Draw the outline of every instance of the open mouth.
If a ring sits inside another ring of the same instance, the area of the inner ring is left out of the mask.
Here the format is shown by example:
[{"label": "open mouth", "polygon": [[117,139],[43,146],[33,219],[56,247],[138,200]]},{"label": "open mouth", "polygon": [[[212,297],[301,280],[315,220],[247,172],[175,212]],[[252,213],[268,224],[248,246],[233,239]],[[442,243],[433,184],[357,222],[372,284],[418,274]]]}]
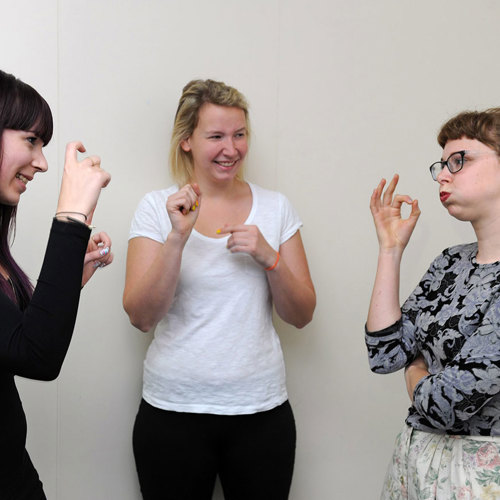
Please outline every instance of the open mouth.
[{"label": "open mouth", "polygon": [[233,167],[238,161],[239,160],[235,160],[231,161],[216,161],[214,162],[223,168],[227,168],[228,169]]},{"label": "open mouth", "polygon": [[15,177],[20,180],[26,185],[29,181],[30,180],[21,174],[19,172]]},{"label": "open mouth", "polygon": [[445,192],[441,192],[440,194],[440,198],[441,202],[444,202],[449,198],[450,194],[451,193]]}]

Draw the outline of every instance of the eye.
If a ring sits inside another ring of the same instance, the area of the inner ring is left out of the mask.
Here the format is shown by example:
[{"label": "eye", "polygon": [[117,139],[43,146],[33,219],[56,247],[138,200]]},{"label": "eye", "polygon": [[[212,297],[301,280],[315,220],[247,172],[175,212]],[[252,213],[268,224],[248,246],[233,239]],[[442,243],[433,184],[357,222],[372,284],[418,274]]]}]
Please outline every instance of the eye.
[{"label": "eye", "polygon": [[38,137],[34,136],[29,136],[25,139],[32,145],[35,145],[37,143]]},{"label": "eye", "polygon": [[454,154],[448,159],[448,164],[452,172],[455,172],[459,170],[463,167],[464,162],[462,154],[458,152]]},{"label": "eye", "polygon": [[219,134],[216,134],[209,136],[209,139],[212,139],[217,140],[221,138],[222,136]]},{"label": "eye", "polygon": [[244,138],[246,136],[246,132],[240,132],[236,134],[235,133],[235,137],[240,138]]}]

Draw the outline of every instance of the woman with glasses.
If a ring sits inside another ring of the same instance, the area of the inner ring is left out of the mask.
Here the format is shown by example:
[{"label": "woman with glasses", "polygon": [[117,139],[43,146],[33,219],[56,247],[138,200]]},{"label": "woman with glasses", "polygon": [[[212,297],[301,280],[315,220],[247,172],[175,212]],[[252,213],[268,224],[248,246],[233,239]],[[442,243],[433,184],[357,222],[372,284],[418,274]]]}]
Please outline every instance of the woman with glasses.
[{"label": "woman with glasses", "polygon": [[[477,238],[476,242],[447,248],[435,259],[415,290],[401,307],[399,301],[399,277],[401,258],[420,214],[418,202],[406,195],[394,194],[398,179],[396,174],[384,192],[385,180],[381,181],[372,194],[370,206],[379,242],[378,266],[366,326],[366,339],[371,369],[377,373],[392,373],[404,367],[408,393],[412,403],[404,428],[397,439],[394,453],[384,484],[381,499],[417,499],[500,498],[500,107],[480,112],[463,112],[448,121],[439,132],[438,141],[443,150],[442,159],[430,167],[432,178],[438,182],[441,203],[454,218],[471,223]],[[401,217],[402,204],[411,205],[411,212],[407,220]]]},{"label": "woman with glasses", "polygon": [[38,475],[25,448],[27,431],[26,420],[14,377],[19,376],[40,380],[51,380],[57,378],[70,343],[76,318],[81,289],[92,276],[98,267],[111,263],[113,257],[110,251],[111,241],[104,232],[90,237],[90,224],[101,190],[110,180],[109,174],[100,168],[100,158],[92,155],[78,162],[77,152],[86,152],[81,142],[68,143],[59,198],[38,283],[34,289],[30,280],[15,261],[9,248],[19,201],[27,190],[36,189],[32,185],[37,175],[47,171],[48,166],[42,149],[51,139],[53,128],[52,114],[46,101],[31,86],[0,70],[0,500],[42,500],[46,498]]}]

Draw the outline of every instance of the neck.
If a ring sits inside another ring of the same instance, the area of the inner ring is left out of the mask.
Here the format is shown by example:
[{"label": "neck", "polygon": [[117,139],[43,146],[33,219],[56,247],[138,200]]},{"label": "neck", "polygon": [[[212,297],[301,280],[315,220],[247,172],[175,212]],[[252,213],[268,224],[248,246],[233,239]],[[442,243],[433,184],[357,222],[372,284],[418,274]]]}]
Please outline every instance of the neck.
[{"label": "neck", "polygon": [[495,219],[479,223],[472,223],[477,238],[478,246],[478,251],[476,259],[478,263],[490,263],[500,261],[500,217],[496,217]]},{"label": "neck", "polygon": [[246,183],[238,179],[234,178],[226,182],[211,182],[204,179],[196,178],[196,175],[191,182],[196,182],[199,186],[203,197],[208,198],[229,198],[234,196]]}]

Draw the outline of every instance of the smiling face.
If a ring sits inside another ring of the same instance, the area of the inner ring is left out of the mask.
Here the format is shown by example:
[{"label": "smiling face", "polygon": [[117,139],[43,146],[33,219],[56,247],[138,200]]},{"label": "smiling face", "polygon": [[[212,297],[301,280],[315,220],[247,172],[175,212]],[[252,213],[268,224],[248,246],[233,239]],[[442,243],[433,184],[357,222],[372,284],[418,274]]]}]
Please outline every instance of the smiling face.
[{"label": "smiling face", "polygon": [[197,181],[221,182],[234,180],[238,171],[241,167],[248,150],[247,126],[244,111],[236,107],[221,106],[207,103],[200,108],[197,125],[189,138],[181,142],[181,148],[192,155],[195,176]]},{"label": "smiling face", "polygon": [[2,154],[0,166],[0,203],[11,206],[16,206],[19,202],[20,196],[27,188],[27,183],[32,180],[36,172],[45,172],[48,167],[45,157],[42,150],[43,144],[42,140],[31,132],[18,130],[4,129],[1,139],[1,148]]},{"label": "smiling face", "polygon": [[446,142],[441,159],[446,160],[455,152],[465,150],[463,169],[453,174],[446,167],[436,176],[440,186],[439,192],[441,201],[451,215],[460,220],[476,223],[487,220],[492,217],[497,217],[500,212],[500,158],[493,150],[478,140],[463,138]]}]

